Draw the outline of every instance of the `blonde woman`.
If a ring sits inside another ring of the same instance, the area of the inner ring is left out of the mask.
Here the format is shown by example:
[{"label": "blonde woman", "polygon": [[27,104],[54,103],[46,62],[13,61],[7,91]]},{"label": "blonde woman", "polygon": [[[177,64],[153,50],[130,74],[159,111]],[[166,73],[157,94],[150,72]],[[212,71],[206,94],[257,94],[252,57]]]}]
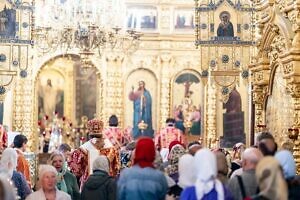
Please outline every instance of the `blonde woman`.
[{"label": "blonde woman", "polygon": [[65,159],[63,154],[62,153],[58,151],[54,151],[50,156],[49,161],[48,159],[48,164],[52,165],[57,171],[57,185],[56,185],[58,189],[69,194],[73,200],[79,200],[80,198],[79,188],[77,182],[76,178],[72,173],[67,170],[65,163]]}]

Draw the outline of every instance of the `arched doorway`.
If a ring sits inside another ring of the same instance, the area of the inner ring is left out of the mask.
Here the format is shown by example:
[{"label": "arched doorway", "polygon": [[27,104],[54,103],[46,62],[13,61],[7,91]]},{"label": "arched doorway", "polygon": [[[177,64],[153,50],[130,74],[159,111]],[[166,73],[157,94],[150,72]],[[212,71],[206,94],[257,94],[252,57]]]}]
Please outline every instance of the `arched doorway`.
[{"label": "arched doorway", "polygon": [[[85,116],[89,119],[95,118],[95,115],[99,116],[102,111],[102,104],[99,100],[102,89],[100,74],[95,66],[90,66],[90,68],[82,68],[79,56],[72,54],[68,55],[60,55],[50,59],[41,66],[36,76],[34,85],[35,91],[34,116],[34,127],[39,127],[36,136],[44,136],[46,128],[53,130],[53,124],[57,124],[60,123],[57,128],[63,132],[69,131],[68,132],[72,137],[68,137],[68,142],[64,140],[61,142],[74,143],[75,135],[72,131],[77,129],[82,122],[82,117]],[[66,122],[69,127],[65,128]]]},{"label": "arched doorway", "polygon": [[279,145],[288,137],[287,130],[293,126],[294,118],[294,105],[292,96],[288,92],[286,88],[286,81],[284,78],[284,73],[281,65],[275,67],[275,71],[274,76],[272,80],[270,94],[268,97],[267,102],[265,108],[265,120],[267,128],[274,136]]}]

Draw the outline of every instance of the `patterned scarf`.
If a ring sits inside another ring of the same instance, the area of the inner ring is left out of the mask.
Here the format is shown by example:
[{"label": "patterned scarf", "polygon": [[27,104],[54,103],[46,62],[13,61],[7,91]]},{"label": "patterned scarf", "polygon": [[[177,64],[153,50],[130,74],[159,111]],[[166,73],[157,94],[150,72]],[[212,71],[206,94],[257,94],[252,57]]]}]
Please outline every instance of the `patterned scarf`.
[{"label": "patterned scarf", "polygon": [[68,193],[68,192],[65,180],[64,181],[64,176],[67,170],[66,171],[66,166],[64,165],[63,164],[62,171],[57,173],[57,183],[56,185],[59,190],[64,192]]},{"label": "patterned scarf", "polygon": [[183,146],[179,144],[175,144],[177,145],[173,146],[169,154],[169,158],[168,161],[169,163],[168,170],[167,170],[169,175],[172,175],[178,173],[178,168],[179,158],[183,155],[185,154],[185,150]]}]

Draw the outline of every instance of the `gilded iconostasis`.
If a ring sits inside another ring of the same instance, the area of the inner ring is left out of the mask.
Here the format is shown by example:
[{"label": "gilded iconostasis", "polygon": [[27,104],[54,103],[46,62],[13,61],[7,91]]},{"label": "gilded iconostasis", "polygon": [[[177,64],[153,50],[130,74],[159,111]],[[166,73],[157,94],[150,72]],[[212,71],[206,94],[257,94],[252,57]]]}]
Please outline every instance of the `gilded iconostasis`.
[{"label": "gilded iconostasis", "polygon": [[[87,119],[100,118],[108,125],[108,118],[114,113],[120,120],[119,126],[129,131],[134,131],[142,120],[148,125],[148,129],[154,133],[165,125],[165,120],[169,117],[175,118],[177,127],[184,131],[191,138],[200,140],[209,147],[221,146],[231,148],[235,142],[244,142],[248,145],[253,144],[255,133],[265,126],[276,135],[277,140],[288,138],[288,129],[298,127],[298,85],[296,68],[299,44],[299,24],[295,23],[298,9],[283,10],[282,4],[292,5],[293,1],[288,1],[267,5],[267,0],[256,1],[240,0],[172,0],[148,1],[126,0],[111,0],[99,5],[90,0],[63,0],[52,1],[46,0],[24,1],[2,0],[0,4],[0,35],[1,39],[0,66],[1,70],[0,95],[3,103],[0,107],[0,116],[1,124],[6,125],[9,131],[22,132],[29,137],[29,146],[32,151],[41,150],[39,138],[47,137],[47,126],[52,123],[62,125],[67,134],[63,139],[77,145],[76,136],[85,134],[84,125]],[[143,100],[136,99],[135,93],[144,91]]]}]

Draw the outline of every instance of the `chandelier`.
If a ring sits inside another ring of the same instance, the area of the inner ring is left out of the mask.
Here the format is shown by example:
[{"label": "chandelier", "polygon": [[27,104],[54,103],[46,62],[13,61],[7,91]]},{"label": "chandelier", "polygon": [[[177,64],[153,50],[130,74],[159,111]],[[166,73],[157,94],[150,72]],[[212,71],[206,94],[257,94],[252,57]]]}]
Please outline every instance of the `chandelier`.
[{"label": "chandelier", "polygon": [[[97,3],[92,0],[53,0],[41,1],[36,3],[36,21],[34,33],[35,39],[35,46],[40,52],[45,53],[59,51],[63,53],[67,53],[71,50],[76,50],[85,63],[89,63],[88,59],[97,52],[101,56],[105,50],[118,50],[127,54],[132,53],[137,50],[142,34],[134,30],[123,30],[120,28],[124,26],[125,12],[125,5],[123,0],[108,0]],[[48,12],[48,16],[44,14]]]}]

